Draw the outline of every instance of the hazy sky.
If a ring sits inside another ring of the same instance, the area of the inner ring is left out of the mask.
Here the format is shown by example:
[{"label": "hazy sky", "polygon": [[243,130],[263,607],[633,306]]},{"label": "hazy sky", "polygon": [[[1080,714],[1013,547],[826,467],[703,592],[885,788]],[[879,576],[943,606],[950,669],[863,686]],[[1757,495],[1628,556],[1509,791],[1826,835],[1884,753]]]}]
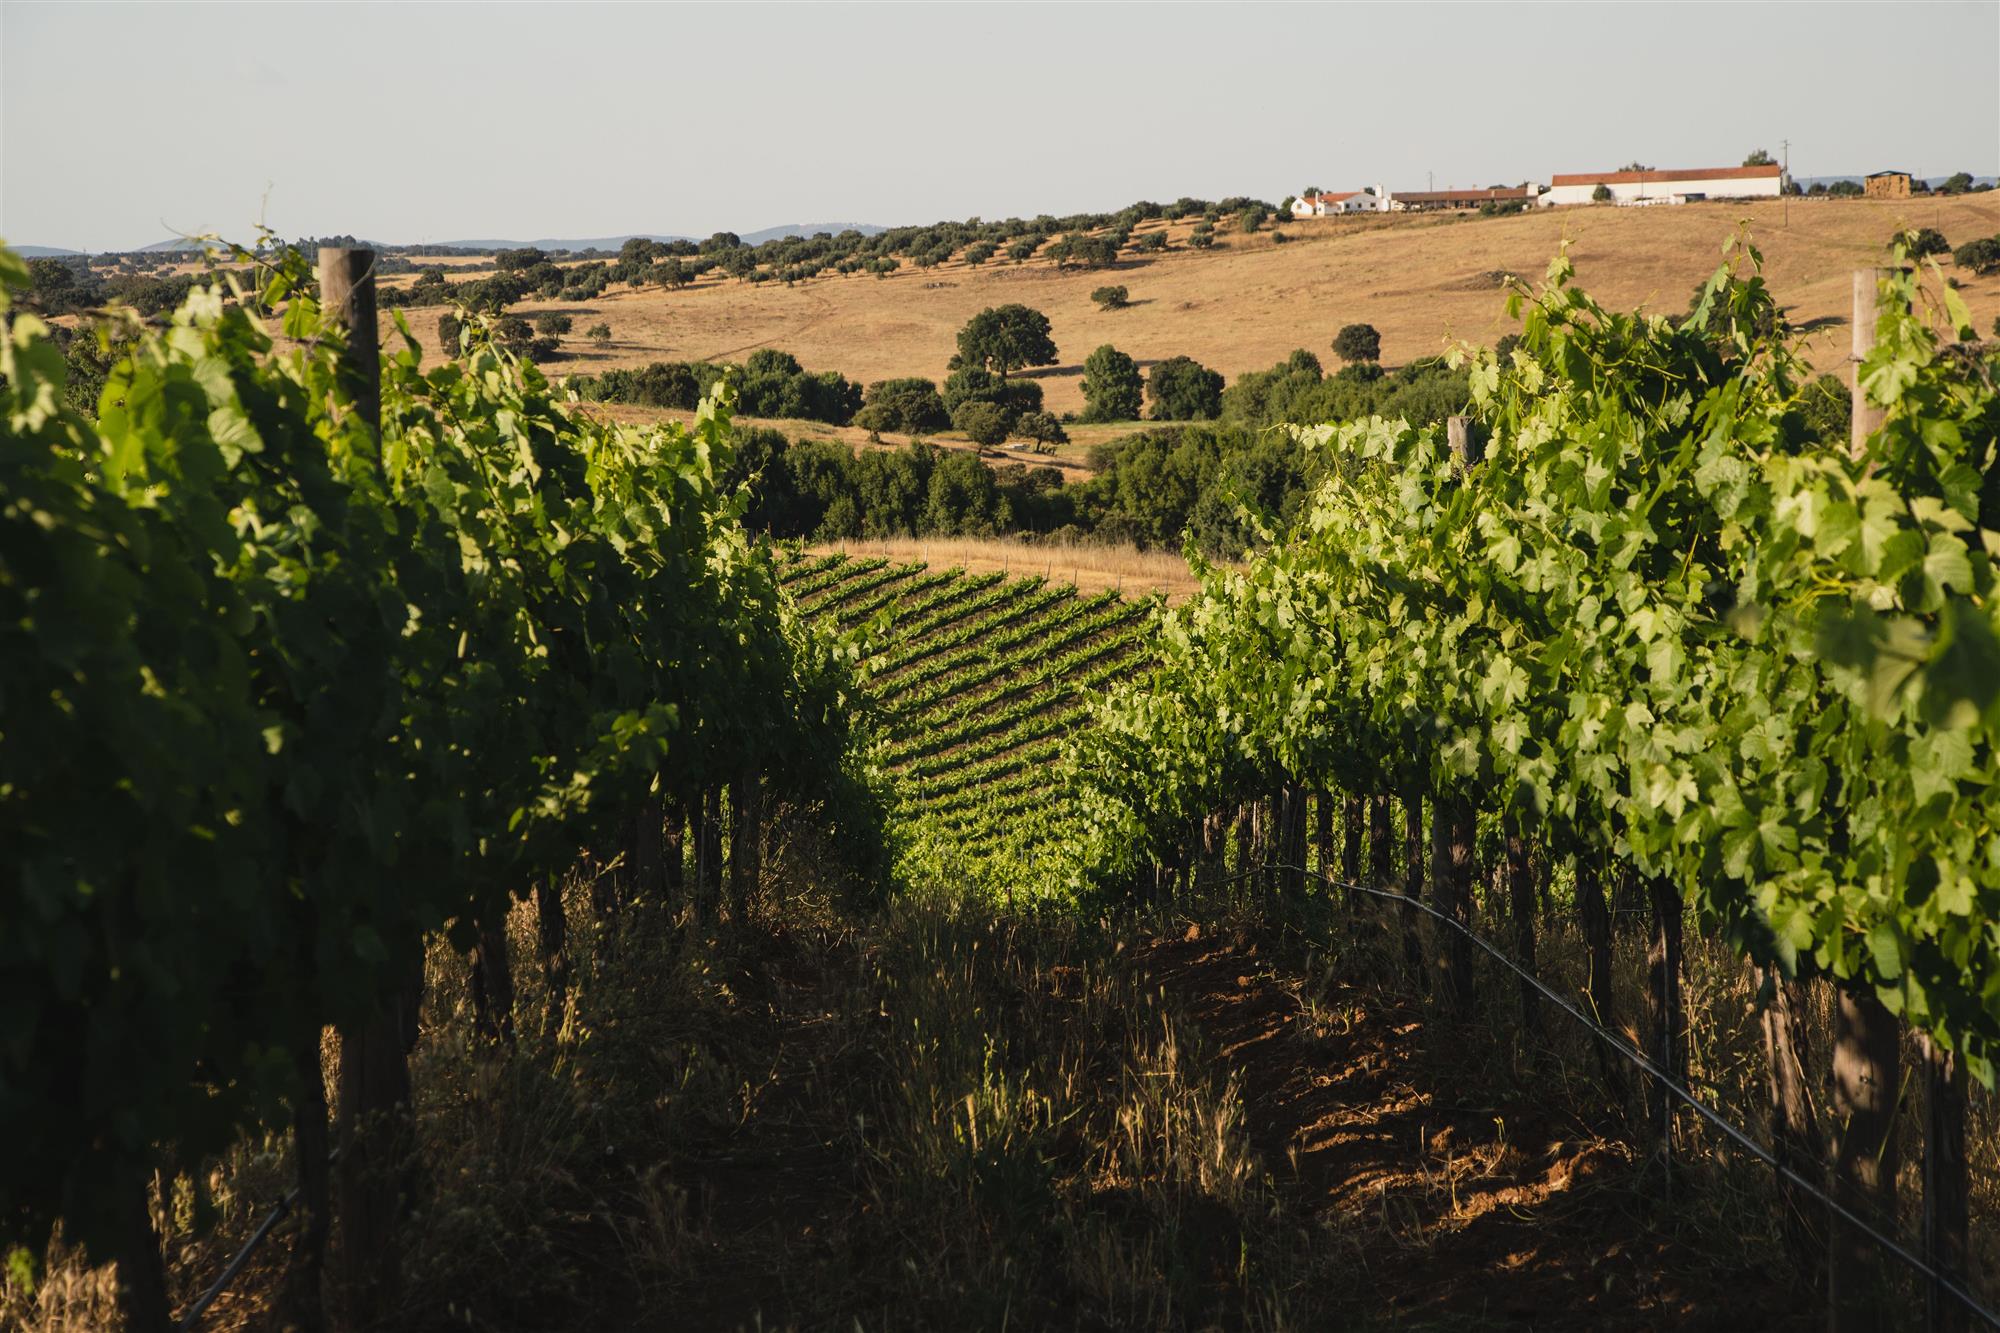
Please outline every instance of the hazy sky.
[{"label": "hazy sky", "polygon": [[754,230],[791,221],[909,222],[1114,209],[1136,199],[1251,194],[1275,200],[1309,183],[1331,188],[1486,185],[1644,161],[1665,167],[1728,164],[1789,137],[1794,173],[2000,171],[2000,4],[1138,5],[494,5],[5,3],[0,5],[0,236],[15,243],[122,249],[197,230],[247,236],[261,217],[286,237],[344,232],[387,242]]}]

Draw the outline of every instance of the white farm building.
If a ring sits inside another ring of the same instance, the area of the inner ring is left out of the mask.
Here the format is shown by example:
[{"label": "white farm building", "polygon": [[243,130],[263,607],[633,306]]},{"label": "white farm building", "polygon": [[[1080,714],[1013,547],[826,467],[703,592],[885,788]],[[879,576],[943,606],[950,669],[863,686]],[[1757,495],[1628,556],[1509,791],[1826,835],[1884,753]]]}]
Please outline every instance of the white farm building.
[{"label": "white farm building", "polygon": [[1384,211],[1386,196],[1379,186],[1372,190],[1337,192],[1310,191],[1292,201],[1291,214],[1297,218],[1331,216]]},{"label": "white farm building", "polygon": [[1779,197],[1782,187],[1782,168],[1774,164],[1768,165],[1681,170],[1639,170],[1554,175],[1550,188],[1539,197],[1541,206],[1593,203],[1600,187],[1609,192],[1611,202],[1626,205],[1655,202],[1681,202],[1689,200]]}]

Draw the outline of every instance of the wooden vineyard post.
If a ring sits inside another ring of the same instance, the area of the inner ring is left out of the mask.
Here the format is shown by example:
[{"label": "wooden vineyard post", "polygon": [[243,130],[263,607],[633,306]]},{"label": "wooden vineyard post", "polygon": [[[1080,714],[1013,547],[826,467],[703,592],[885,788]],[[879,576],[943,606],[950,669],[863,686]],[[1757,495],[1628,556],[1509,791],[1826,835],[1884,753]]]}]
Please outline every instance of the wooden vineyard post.
[{"label": "wooden vineyard post", "polygon": [[[1405,831],[1405,871],[1402,888],[1405,897],[1421,901],[1424,876],[1423,796],[1421,788],[1412,784],[1403,800]],[[1421,979],[1423,975],[1422,949],[1419,934],[1420,913],[1416,907],[1407,905],[1403,908],[1405,961],[1413,978]]]},{"label": "wooden vineyard post", "polygon": [[1322,879],[1322,892],[1325,887],[1324,881],[1332,876],[1334,869],[1334,798],[1330,791],[1322,789],[1315,798],[1315,824],[1314,839],[1316,851],[1316,868]]},{"label": "wooden vineyard post", "polygon": [[[410,1092],[408,1054],[413,1045],[422,984],[421,952],[398,962],[400,975],[387,989],[371,1018],[342,1032],[340,1062],[340,1158],[338,1172],[336,1270],[353,1322],[365,1324],[381,1314],[394,1287],[399,1258],[394,1241],[404,1194],[399,1158]],[[374,252],[366,248],[320,247],[318,261],[322,309],[347,335],[338,370],[360,416],[378,436],[380,425],[380,373]]]},{"label": "wooden vineyard post", "polygon": [[[1814,1182],[1824,1179],[1825,1145],[1813,1109],[1805,1060],[1805,1040],[1798,1005],[1799,982],[1787,979],[1778,968],[1761,968],[1761,989],[1770,991],[1770,999],[1760,1016],[1771,1106],[1771,1138],[1778,1167]],[[1781,1231],[1788,1252],[1807,1289],[1814,1288],[1825,1261],[1824,1238],[1813,1197],[1779,1172],[1777,1183],[1781,1209]]]},{"label": "wooden vineyard post", "polygon": [[[1967,1267],[1969,1212],[1969,1187],[1966,1148],[1967,1083],[1963,1061],[1925,1037],[1925,1113],[1922,1232],[1924,1259],[1939,1275],[1963,1287]],[[1968,1309],[1934,1280],[1927,1285],[1926,1326],[1933,1333],[1961,1333],[1972,1326]]]},{"label": "wooden vineyard post", "polygon": [[347,344],[340,360],[340,375],[363,419],[379,434],[380,424],[380,365],[375,278],[376,255],[369,249],[323,246],[317,250],[322,309],[345,329]]},{"label": "wooden vineyard post", "polygon": [[[1612,1030],[1614,1018],[1612,974],[1612,939],[1611,918],[1603,881],[1601,855],[1592,849],[1578,854],[1575,860],[1575,898],[1586,951],[1585,997],[1593,1019],[1604,1029]],[[1604,1081],[1621,1107],[1625,1104],[1626,1088],[1622,1068],[1609,1045],[1601,1038],[1594,1043]]]},{"label": "wooden vineyard post", "polygon": [[[1353,886],[1360,882],[1364,802],[1359,795],[1343,794],[1342,807],[1342,843],[1340,876],[1344,886]],[[1358,896],[1352,887],[1346,887],[1344,891],[1349,908],[1354,908]]]},{"label": "wooden vineyard post", "polygon": [[1483,460],[1485,443],[1480,434],[1477,423],[1470,416],[1458,415],[1447,418],[1447,436],[1448,444],[1459,465],[1462,473]]},{"label": "wooden vineyard post", "polygon": [[685,833],[688,822],[686,804],[677,797],[670,797],[665,801],[665,825],[662,843],[663,874],[662,879],[662,893],[665,919],[671,925],[680,909],[685,879],[686,862]]},{"label": "wooden vineyard post", "polygon": [[1387,794],[1377,794],[1369,799],[1368,825],[1369,857],[1369,885],[1376,889],[1386,891],[1393,887],[1393,840],[1391,826],[1391,800]]},{"label": "wooden vineyard post", "polygon": [[471,986],[475,1015],[475,1029],[485,1038],[512,1044],[515,1038],[514,1011],[515,992],[506,927],[506,907],[497,908],[498,920],[481,917],[471,961]]},{"label": "wooden vineyard post", "polygon": [[173,1326],[169,1311],[167,1287],[159,1237],[154,1226],[149,1191],[143,1177],[132,1176],[119,1185],[116,1279],[117,1299],[127,1333],[171,1333]]},{"label": "wooden vineyard post", "polygon": [[[1833,1173],[1834,1199],[1852,1213],[1881,1229],[1894,1231],[1896,1220],[1896,1177],[1899,1161],[1893,1120],[1899,1092],[1900,1022],[1871,992],[1839,988],[1833,1048],[1833,1110],[1837,1135]],[[1829,1303],[1834,1333],[1871,1333],[1894,1324],[1885,1305],[1885,1255],[1866,1233],[1834,1216],[1829,1271]]]},{"label": "wooden vineyard post", "polygon": [[566,1013],[569,970],[567,950],[567,925],[560,878],[548,874],[536,884],[537,940],[547,999],[546,1027],[551,1033],[559,1030]]},{"label": "wooden vineyard post", "polygon": [[[1687,1026],[1682,987],[1684,906],[1674,883],[1665,877],[1653,876],[1646,883],[1652,911],[1652,932],[1648,955],[1649,1056],[1676,1086],[1685,1087],[1687,1074]],[[1673,1147],[1680,1106],[1678,1099],[1655,1079],[1647,1080],[1647,1095],[1651,1120],[1659,1136],[1662,1159],[1671,1179]]]},{"label": "wooden vineyard post", "polygon": [[[1506,867],[1516,960],[1529,974],[1536,973],[1535,888],[1527,841],[1517,829],[1509,828],[1506,835]],[[1538,1038],[1539,994],[1533,984],[1525,977],[1520,980],[1521,1019],[1524,1036],[1531,1051]]]},{"label": "wooden vineyard post", "polygon": [[1440,796],[1434,802],[1433,829],[1433,894],[1439,912],[1463,929],[1442,929],[1437,948],[1441,995],[1460,1017],[1470,1012],[1473,997],[1471,940],[1468,935],[1474,866],[1473,849],[1477,818],[1470,804],[1460,796]]},{"label": "wooden vineyard post", "polygon": [[694,894],[695,916],[703,924],[712,926],[719,911],[722,885],[722,826],[721,790],[719,785],[711,785],[701,792],[696,828],[696,880]]},{"label": "wooden vineyard post", "polygon": [[1879,288],[1881,280],[1894,271],[1886,268],[1854,269],[1852,276],[1851,411],[1850,455],[1859,459],[1866,450],[1868,440],[1883,424],[1885,410],[1870,403],[1862,386],[1860,366],[1875,345],[1879,319]]}]

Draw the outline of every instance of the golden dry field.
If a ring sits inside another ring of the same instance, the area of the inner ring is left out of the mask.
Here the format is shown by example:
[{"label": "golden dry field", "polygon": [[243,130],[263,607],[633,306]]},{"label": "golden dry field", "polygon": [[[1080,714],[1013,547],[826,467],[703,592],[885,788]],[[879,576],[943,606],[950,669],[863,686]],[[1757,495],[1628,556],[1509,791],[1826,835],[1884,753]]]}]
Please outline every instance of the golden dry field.
[{"label": "golden dry field", "polygon": [[952,538],[864,539],[817,544],[807,548],[815,553],[838,552],[857,557],[883,557],[896,562],[921,561],[933,569],[957,567],[971,574],[998,572],[1025,577],[1039,576],[1071,585],[1087,595],[1112,590],[1130,598],[1160,592],[1169,604],[1179,604],[1200,589],[1200,582],[1178,551],[1141,551],[1129,545],[1101,544],[1026,543],[1004,539]]},{"label": "golden dry field", "polygon": [[[1293,221],[1284,227],[1290,243],[1221,229],[1217,247],[1204,253],[1184,246],[1188,223],[1171,227],[1172,251],[1127,260],[1114,271],[1061,271],[1045,260],[903,269],[886,278],[863,274],[821,277],[790,287],[711,278],[681,291],[621,288],[583,304],[526,302],[515,311],[564,310],[582,327],[601,319],[611,325],[613,340],[601,350],[572,335],[552,373],[583,373],[658,360],[738,359],[766,345],[792,353],[810,370],[832,369],[863,383],[904,374],[944,378],[958,328],[981,307],[1018,300],[1048,314],[1063,363],[1036,373],[1053,411],[1081,409],[1081,361],[1098,344],[1110,342],[1145,363],[1184,353],[1231,377],[1269,367],[1300,346],[1331,362],[1329,343],[1340,325],[1366,321],[1381,330],[1384,361],[1393,364],[1437,352],[1454,338],[1488,343],[1509,330],[1498,282],[1508,272],[1536,279],[1566,238],[1583,286],[1611,307],[1678,311],[1719,260],[1723,244],[1743,221],[1766,258],[1766,277],[1795,322],[1815,330],[1811,355],[1823,370],[1845,364],[1851,270],[1879,257],[1889,236],[1902,226],[1936,226],[1953,245],[2000,231],[2000,193],[1896,201],[1793,199],[1786,224],[1782,200],[1645,208],[1563,207],[1503,218],[1440,215]],[[2000,311],[2000,276],[1957,275],[1982,333]],[[1089,291],[1109,282],[1129,287],[1132,307],[1100,312]],[[418,337],[435,339],[435,314],[422,308],[409,313]]]}]

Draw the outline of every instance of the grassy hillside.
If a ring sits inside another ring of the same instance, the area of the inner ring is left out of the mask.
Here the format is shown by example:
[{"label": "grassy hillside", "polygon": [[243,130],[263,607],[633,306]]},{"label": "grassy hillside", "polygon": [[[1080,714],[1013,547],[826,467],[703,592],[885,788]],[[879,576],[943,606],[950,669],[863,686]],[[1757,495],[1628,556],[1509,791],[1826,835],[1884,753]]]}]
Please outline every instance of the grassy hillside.
[{"label": "grassy hillside", "polygon": [[1150,600],[1130,600],[1111,590],[1086,596],[1071,584],[1042,576],[1013,577],[999,570],[982,573],[835,553],[798,558],[784,572],[784,585],[803,611],[846,631],[864,631],[871,656],[867,688],[881,735],[880,761],[890,776],[898,821],[910,825],[918,842],[934,839],[938,851],[976,865],[998,850],[1026,857],[1063,833],[1075,813],[1070,792],[1056,775],[1064,743],[1088,718],[1088,704],[1102,685],[1131,671],[1144,657]]},{"label": "grassy hillside", "polygon": [[[1767,277],[1794,321],[1818,330],[1813,356],[1822,369],[1837,369],[1846,354],[1851,270],[1877,259],[1888,236],[1904,225],[1935,226],[1954,244],[2000,231],[2000,194],[1931,199],[1808,201],[1769,201],[1643,209],[1565,208],[1499,218],[1417,216],[1392,219],[1323,219],[1289,224],[1286,243],[1225,231],[1217,248],[1203,253],[1184,246],[1190,223],[1147,223],[1134,234],[1167,228],[1174,248],[1157,257],[1125,259],[1115,272],[1061,271],[1045,259],[970,267],[956,260],[931,269],[817,278],[789,287],[711,277],[686,290],[620,289],[585,305],[523,303],[522,314],[548,307],[611,324],[614,339],[602,350],[570,338],[563,370],[581,373],[663,359],[738,358],[763,345],[787,350],[812,369],[833,369],[862,382],[903,375],[945,376],[957,328],[983,306],[1019,300],[1049,314],[1064,364],[1037,373],[1055,411],[1081,408],[1081,361],[1095,346],[1109,341],[1145,362],[1185,353],[1230,376],[1267,368],[1301,345],[1325,355],[1335,330],[1348,322],[1372,322],[1383,334],[1383,357],[1393,364],[1436,352],[1450,337],[1489,341],[1507,330],[1498,283],[1506,272],[1537,277],[1565,237],[1590,293],[1614,308],[1684,309],[1691,287],[1715,268],[1724,239],[1745,220],[1768,260]],[[2000,312],[2000,276],[1958,275],[1982,332]],[[1088,293],[1108,281],[1128,286],[1134,305],[1124,310],[1097,310]],[[411,320],[420,338],[435,338],[435,318],[420,310]]]}]

